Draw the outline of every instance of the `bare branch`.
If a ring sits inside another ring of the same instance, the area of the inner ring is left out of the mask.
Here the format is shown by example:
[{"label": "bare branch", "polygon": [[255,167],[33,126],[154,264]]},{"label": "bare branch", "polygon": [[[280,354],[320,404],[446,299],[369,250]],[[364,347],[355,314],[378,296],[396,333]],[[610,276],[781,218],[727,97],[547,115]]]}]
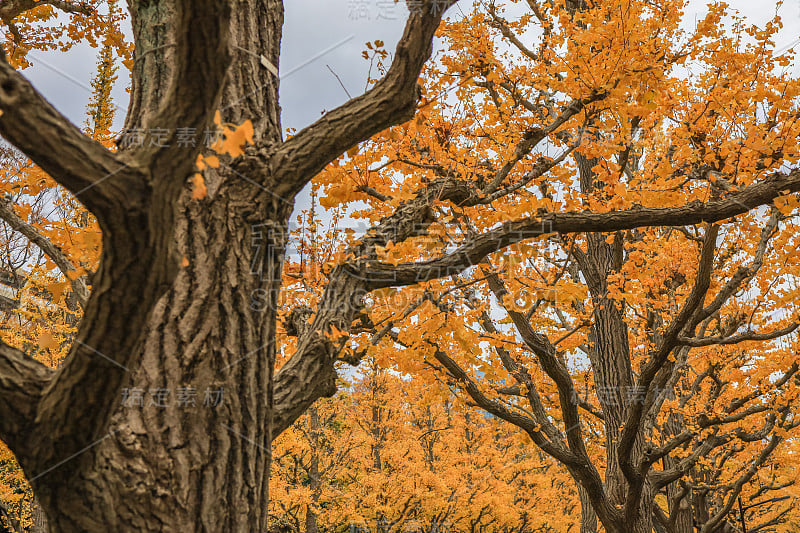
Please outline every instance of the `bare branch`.
[{"label": "bare branch", "polygon": [[74,276],[77,270],[61,248],[54,244],[37,229],[22,219],[13,209],[11,202],[8,198],[0,198],[0,217],[7,222],[13,231],[17,231],[42,250],[56,265],[62,273],[70,280],[71,286],[77,297],[79,304],[84,308],[89,296],[86,276]]}]

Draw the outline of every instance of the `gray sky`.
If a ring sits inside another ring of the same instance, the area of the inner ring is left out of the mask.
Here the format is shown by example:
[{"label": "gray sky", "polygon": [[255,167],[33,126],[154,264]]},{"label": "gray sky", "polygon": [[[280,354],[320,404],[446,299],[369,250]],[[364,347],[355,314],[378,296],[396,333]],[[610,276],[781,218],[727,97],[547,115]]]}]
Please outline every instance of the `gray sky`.
[{"label": "gray sky", "polygon": [[[348,100],[342,85],[354,96],[363,92],[367,76],[368,63],[360,55],[367,41],[384,40],[387,50],[393,51],[401,34],[407,13],[404,2],[395,3],[391,0],[290,0],[285,3],[286,16],[280,70],[282,74],[281,93],[284,127],[303,128],[325,112]],[[77,124],[83,124],[90,94],[89,81],[95,70],[96,51],[87,46],[79,46],[68,52],[32,53],[34,66],[23,72],[55,106]],[[785,25],[776,42],[778,47],[795,43],[800,36],[800,0],[787,0],[779,10]],[[773,0],[729,0],[729,4],[749,20],[762,25],[774,15],[777,2]],[[127,79],[120,79],[114,91],[115,101],[120,108],[116,118],[117,128],[121,127],[127,102]],[[692,0],[686,13],[686,23],[690,26],[705,13],[705,0]],[[468,0],[462,0],[464,10],[472,4]],[[340,77],[341,84],[331,72],[328,66]],[[127,74],[122,67],[120,74]]]},{"label": "gray sky", "polygon": [[[367,41],[383,40],[388,50],[392,51],[401,34],[407,11],[402,1],[396,4],[391,0],[291,0],[285,3],[286,19],[280,70],[283,75],[281,91],[284,127],[302,127],[313,121],[325,110],[330,110],[348,99],[345,91],[327,67],[335,71],[352,96],[364,92],[368,63],[360,55]],[[95,69],[95,51],[87,46],[79,46],[69,52],[35,53],[32,67],[24,73],[54,105],[77,123],[82,123],[90,94],[88,82]],[[800,35],[800,0],[787,0],[779,10],[785,25],[777,42],[778,46],[793,43]],[[774,14],[776,2],[772,0],[729,0],[729,4],[750,20],[761,25]],[[705,9],[705,1],[692,0],[686,14],[688,24],[696,20]],[[124,109],[127,103],[127,80],[119,80],[114,94],[116,103]],[[120,112],[116,123],[121,123],[124,112]],[[464,0],[464,9],[470,4]]]},{"label": "gray sky", "polygon": [[[402,2],[396,4],[391,0],[291,0],[286,3],[286,20],[280,69],[282,74],[281,95],[284,127],[300,128],[312,122],[325,110],[329,110],[346,101],[348,95],[328,68],[336,73],[352,96],[363,93],[368,64],[360,55],[367,41],[384,40],[387,50],[393,50],[402,32],[407,11]],[[35,53],[32,67],[24,73],[54,105],[76,123],[82,124],[90,94],[89,81],[95,69],[95,50],[87,46],[78,46],[69,52]],[[777,41],[778,46],[791,44],[800,36],[800,0],[787,0],[779,10],[785,25]],[[730,0],[729,4],[750,20],[761,25],[775,13],[775,0]],[[692,0],[686,14],[687,23],[693,23],[705,10],[705,1]],[[127,104],[127,79],[118,81],[114,94],[116,103],[124,110]],[[119,111],[116,124],[121,124],[125,111]],[[464,1],[464,9],[470,4]]]},{"label": "gray sky", "polygon": [[[383,40],[388,50],[393,50],[402,33],[407,11],[402,2],[367,0],[290,0],[286,5],[285,24],[280,71],[282,75],[281,90],[284,127],[300,128],[312,122],[325,110],[330,110],[348,99],[347,94],[330,70],[335,72],[353,97],[363,92],[367,76],[368,62],[361,57],[366,41]],[[55,106],[75,123],[82,124],[90,94],[89,81],[95,70],[96,50],[86,45],[77,46],[68,52],[32,53],[33,65],[23,73]],[[119,108],[115,123],[121,127],[128,98],[126,91],[128,80],[120,79],[115,87],[114,98]],[[121,67],[120,74],[125,75],[126,71]]]}]

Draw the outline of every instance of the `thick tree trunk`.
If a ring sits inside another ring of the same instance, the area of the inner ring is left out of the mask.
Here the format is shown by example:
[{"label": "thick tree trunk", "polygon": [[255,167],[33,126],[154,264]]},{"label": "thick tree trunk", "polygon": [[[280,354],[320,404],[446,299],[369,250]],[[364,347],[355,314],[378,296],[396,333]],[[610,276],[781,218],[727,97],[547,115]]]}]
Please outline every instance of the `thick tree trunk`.
[{"label": "thick tree trunk", "polygon": [[597,533],[597,516],[595,511],[591,504],[587,491],[578,483],[578,489],[581,506],[581,524],[580,533]]},{"label": "thick tree trunk", "polygon": [[[275,321],[285,223],[291,207],[239,184],[208,202],[185,201],[176,233],[186,260],[172,287],[155,307],[141,346],[141,367],[129,377],[117,404],[109,434],[86,452],[34,481],[37,493],[48,510],[54,531],[262,531],[266,526],[268,493],[270,376],[274,358]],[[271,213],[271,218],[256,217],[253,213]]]},{"label": "thick tree trunk", "polygon": [[[172,221],[175,249],[172,260],[180,262],[180,270],[154,305],[138,342],[135,370],[125,375],[122,393],[114,401],[112,422],[107,433],[98,435],[89,447],[63,465],[55,464],[32,482],[56,532],[87,531],[261,531],[267,528],[268,476],[270,461],[272,388],[278,300],[288,217],[292,210],[292,199],[282,198],[223,166],[217,174],[206,173],[207,199],[191,199],[191,187],[185,187],[176,205],[165,204],[165,218]],[[277,77],[261,65],[260,55],[277,66],[281,41],[282,6],[279,0],[238,0],[232,3],[229,51],[233,59],[220,108],[224,121],[238,123],[252,118],[258,138],[273,142],[281,140]],[[167,3],[141,2],[131,5],[137,43],[134,82],[126,129],[153,128],[182,60],[175,53],[177,14]],[[141,289],[134,283],[127,283],[127,290],[134,295]],[[95,291],[103,280],[94,280]],[[125,286],[125,278],[113,282]]]},{"label": "thick tree trunk", "polygon": [[[332,111],[287,141],[281,142],[278,72],[283,8],[281,0],[128,0],[136,48],[126,129],[147,133],[143,144],[136,145],[134,131],[122,135],[117,154],[92,141],[49,105],[19,73],[0,57],[0,133],[82,201],[97,218],[103,231],[103,255],[75,342],[62,368],[54,372],[0,341],[0,407],[10,415],[0,418],[0,436],[17,455],[47,516],[52,532],[197,531],[253,532],[267,530],[270,442],[320,396],[335,392],[335,346],[323,335],[332,325],[347,331],[365,293],[380,286],[346,264],[335,269],[311,326],[306,323],[295,354],[273,380],[281,270],[286,246],[286,227],[295,197],[309,180],[353,145],[413,116],[418,95],[416,84],[444,10],[456,0],[428,1],[411,15],[387,75],[365,94]],[[221,156],[221,168],[203,172],[207,194],[195,199],[191,182],[205,129],[217,110],[225,124],[253,120],[254,146],[236,160]],[[354,256],[375,258],[377,246],[408,237],[433,219],[429,207],[402,206],[364,239]]]}]

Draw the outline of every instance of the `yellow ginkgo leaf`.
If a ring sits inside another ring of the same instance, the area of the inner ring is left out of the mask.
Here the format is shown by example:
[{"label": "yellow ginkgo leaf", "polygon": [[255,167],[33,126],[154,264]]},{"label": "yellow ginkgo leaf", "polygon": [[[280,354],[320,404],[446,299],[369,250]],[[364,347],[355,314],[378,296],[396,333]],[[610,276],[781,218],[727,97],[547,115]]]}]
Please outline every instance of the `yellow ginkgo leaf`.
[{"label": "yellow ginkgo leaf", "polygon": [[57,302],[61,300],[64,294],[68,289],[70,287],[70,283],[66,281],[62,282],[58,282],[47,285],[46,288],[52,295],[53,301]]},{"label": "yellow ginkgo leaf", "polygon": [[66,275],[69,279],[73,281],[86,274],[86,273],[85,269],[81,268],[76,269],[78,270],[72,270],[67,272]]},{"label": "yellow ginkgo leaf", "polygon": [[202,175],[198,173],[195,173],[192,179],[193,188],[192,197],[194,199],[204,199],[207,195],[207,189]]},{"label": "yellow ginkgo leaf", "polygon": [[224,139],[219,145],[218,152],[229,154],[232,157],[238,157],[244,153],[244,146],[248,143],[252,144],[253,140],[254,131],[251,120],[247,120],[239,126],[234,128],[227,128],[224,134]]}]

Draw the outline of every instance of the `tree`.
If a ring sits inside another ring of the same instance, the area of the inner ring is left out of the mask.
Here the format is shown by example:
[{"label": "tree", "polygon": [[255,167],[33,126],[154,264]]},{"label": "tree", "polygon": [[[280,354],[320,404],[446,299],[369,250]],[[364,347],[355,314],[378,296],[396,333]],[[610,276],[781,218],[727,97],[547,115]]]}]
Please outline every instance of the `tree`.
[{"label": "tree", "polygon": [[119,25],[122,15],[115,0],[109,0],[105,34],[98,57],[97,71],[92,82],[92,98],[88,107],[87,129],[96,140],[108,142],[112,140],[113,119],[115,115],[114,103],[111,95],[117,76],[118,67],[115,60],[114,53],[115,43],[121,31]]},{"label": "tree", "polygon": [[[557,143],[559,132],[575,135],[601,102],[644,113],[650,104],[644,90],[639,108],[626,103],[626,90],[641,88],[653,69],[675,59],[659,57],[666,41],[649,39],[656,46],[614,68],[601,34],[591,34],[603,16],[621,25],[616,13],[593,11],[595,20],[559,23],[567,31],[549,31],[544,49],[551,64],[561,43],[547,40],[577,36],[569,59],[576,64],[593,53],[607,63],[602,85],[567,75],[558,90],[569,99],[551,99],[556,118],[542,122],[543,127],[502,137],[501,141],[520,148],[504,167],[483,184],[466,168],[432,179],[411,176],[375,220],[375,225],[328,272],[328,282],[307,328],[308,313],[288,314],[287,332],[299,333],[293,357],[274,374],[278,327],[277,319],[287,227],[296,194],[321,171],[359,143],[413,117],[418,103],[417,81],[444,11],[456,0],[407,2],[412,11],[386,74],[368,90],[284,141],[282,134],[275,65],[279,63],[283,3],[273,0],[151,2],[128,1],[134,39],[131,102],[116,153],[88,137],[64,118],[6,61],[0,61],[0,133],[92,212],[102,230],[102,255],[76,337],[62,366],[54,371],[6,343],[0,347],[0,436],[20,461],[55,531],[261,531],[267,524],[269,445],[319,397],[334,394],[337,357],[370,292],[458,274],[495,251],[546,233],[619,232],[645,226],[715,224],[780,199],[792,201],[800,186],[798,172],[777,166],[791,160],[794,134],[784,108],[779,118],[789,140],[781,157],[767,145],[727,146],[735,155],[746,149],[751,169],[759,159],[771,171],[751,173],[716,196],[675,194],[663,203],[648,201],[609,213],[603,203],[536,206],[544,211],[506,208],[535,176],[524,178],[515,164],[545,138]],[[508,210],[503,223],[478,226],[476,235],[465,235],[458,248],[421,262],[384,262],[378,252],[428,232],[443,209],[457,205],[492,212]],[[585,462],[574,408],[565,408],[570,449],[555,451],[588,492],[607,531],[649,519],[636,504],[620,511],[605,495],[599,473]],[[549,349],[536,350],[558,384],[562,406],[569,405],[570,377]],[[672,327],[643,373],[647,379],[660,372],[679,333]],[[683,327],[705,291],[706,269],[701,269],[696,288],[676,323]],[[218,123],[225,136],[215,155],[202,149],[203,132]],[[642,433],[641,410],[634,408],[623,441]],[[674,181],[687,179],[687,168],[663,165],[655,169]],[[553,166],[548,158],[535,168],[540,177]],[[663,4],[665,16],[675,18],[677,5]],[[712,244],[705,245],[702,264],[707,266]],[[544,444],[542,432],[530,430],[531,438]],[[791,98],[795,87],[788,82],[783,99]],[[652,3],[630,2],[635,12]],[[701,179],[707,177],[706,166],[696,164]],[[761,121],[747,124],[761,133]]]},{"label": "tree", "polygon": [[[685,219],[679,210],[725,201],[758,183],[797,173],[797,79],[779,71],[794,56],[775,52],[771,40],[781,25],[777,17],[761,29],[734,18],[729,29],[725,5],[714,4],[692,32],[680,30],[680,2],[487,3],[441,29],[448,52],[425,72],[424,109],[412,123],[381,133],[340,167],[330,167],[316,180],[324,205],[336,206],[356,198],[371,204],[361,215],[373,221],[392,214],[403,201],[425,206],[434,197],[440,201],[425,234],[414,239],[394,239],[377,251],[384,264],[370,272],[395,287],[414,280],[428,283],[400,298],[392,287],[370,302],[370,322],[389,325],[374,329],[373,339],[385,339],[399,364],[420,372],[429,366],[478,407],[527,431],[534,444],[564,465],[580,486],[584,510],[583,531],[597,531],[597,518],[607,532],[718,531],[737,527],[740,513],[768,493],[778,501],[795,500],[789,468],[767,483],[763,480],[780,445],[795,438],[798,422],[791,412],[798,393],[797,286],[793,255],[797,199],[789,188],[769,206],[740,212],[735,220]],[[674,214],[649,228],[619,228],[611,220],[659,207]],[[787,520],[788,506],[767,507],[750,528],[775,526]],[[605,211],[605,222],[567,230],[570,218]],[[485,254],[512,244],[504,253]],[[440,96],[454,89],[457,99]]]},{"label": "tree", "polygon": [[347,514],[352,508],[348,504],[355,496],[349,478],[353,452],[357,445],[353,439],[352,421],[346,415],[348,398],[344,395],[329,399],[323,399],[313,406],[275,441],[274,452],[274,463],[271,475],[271,487],[272,529],[314,533],[318,531],[331,531],[343,523],[348,523]]},{"label": "tree", "polygon": [[[100,38],[107,39],[108,17],[100,14],[100,0],[5,0],[0,8],[0,20],[5,26],[5,42],[8,43],[7,58],[17,68],[25,68],[31,65],[29,53],[34,50],[54,50],[67,51],[80,41],[87,41],[94,46]],[[132,51],[124,41],[122,33],[117,29],[111,42],[116,52],[128,61]]]},{"label": "tree", "polygon": [[[272,529],[294,531],[336,530],[349,527],[392,532],[416,527],[431,531],[570,531],[579,510],[575,490],[565,473],[548,456],[527,447],[527,437],[519,429],[502,426],[490,419],[470,416],[445,387],[406,374],[403,378],[381,366],[391,364],[391,355],[386,346],[375,347],[370,341],[367,348],[355,346],[341,355],[350,362],[361,360],[356,374],[336,399],[317,403],[274,441],[275,462],[271,485]],[[311,206],[297,217],[297,229],[289,234],[292,241],[284,269],[283,308],[306,315],[318,306],[326,281],[323,269],[337,254],[350,230],[340,228],[341,212],[334,209],[327,224],[319,218],[316,193],[311,192]],[[280,336],[279,368],[294,356],[297,332],[292,330],[290,338]],[[309,325],[297,316],[292,321],[302,328]],[[544,502],[563,501],[557,509]]]},{"label": "tree", "polygon": [[441,531],[570,532],[579,521],[580,503],[570,476],[549,457],[530,447],[525,433],[491,418],[471,416],[469,407],[456,405],[446,389],[440,390],[419,379],[404,379],[378,367],[373,360],[365,362],[358,376],[333,399],[318,402],[275,440],[271,488],[272,530],[306,532],[366,528],[372,531],[401,531],[411,529]]}]

